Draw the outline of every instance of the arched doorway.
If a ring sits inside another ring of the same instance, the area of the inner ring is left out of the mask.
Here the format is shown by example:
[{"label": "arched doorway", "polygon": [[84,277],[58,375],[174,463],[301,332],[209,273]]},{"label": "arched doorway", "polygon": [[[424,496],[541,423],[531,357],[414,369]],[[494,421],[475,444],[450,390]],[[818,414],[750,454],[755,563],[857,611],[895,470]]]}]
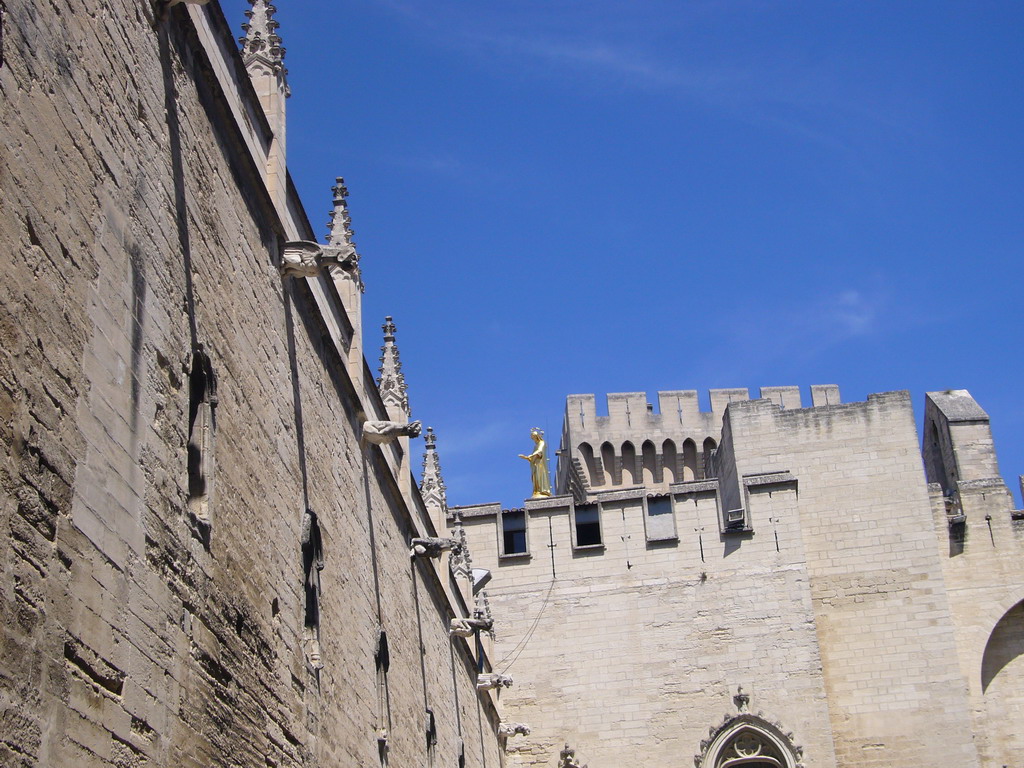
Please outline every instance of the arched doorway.
[{"label": "arched doorway", "polygon": [[743,713],[726,720],[709,739],[701,743],[702,750],[696,762],[698,768],[802,768],[801,762],[802,750],[792,744],[788,736],[776,726],[760,717],[749,713]]}]

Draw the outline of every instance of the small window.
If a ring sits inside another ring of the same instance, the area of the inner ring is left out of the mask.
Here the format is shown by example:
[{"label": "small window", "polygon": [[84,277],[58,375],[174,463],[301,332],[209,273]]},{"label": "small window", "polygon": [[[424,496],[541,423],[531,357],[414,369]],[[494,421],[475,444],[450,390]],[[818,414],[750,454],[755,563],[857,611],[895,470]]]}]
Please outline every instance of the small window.
[{"label": "small window", "polygon": [[200,346],[193,351],[191,371],[189,377],[189,435],[187,445],[188,496],[187,509],[201,523],[208,526],[211,521],[211,500],[213,493],[214,469],[214,442],[216,427],[215,411],[217,403],[216,380],[210,359]]},{"label": "small window", "polygon": [[646,515],[645,519],[646,537],[648,541],[669,541],[677,539],[677,535],[672,505],[672,497],[668,495],[647,496],[646,503]]},{"label": "small window", "polygon": [[525,510],[512,510],[501,513],[503,541],[502,554],[507,556],[527,554],[526,521],[526,515]]},{"label": "small window", "polygon": [[589,547],[602,545],[602,539],[598,503],[576,505],[574,515],[575,547]]}]

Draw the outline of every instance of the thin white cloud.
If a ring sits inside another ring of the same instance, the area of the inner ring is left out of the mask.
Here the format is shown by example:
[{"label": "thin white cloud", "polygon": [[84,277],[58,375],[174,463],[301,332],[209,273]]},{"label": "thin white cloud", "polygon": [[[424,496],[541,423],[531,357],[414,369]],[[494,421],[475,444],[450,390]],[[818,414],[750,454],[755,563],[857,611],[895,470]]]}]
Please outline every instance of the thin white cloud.
[{"label": "thin white cloud", "polygon": [[824,62],[808,63],[785,49],[750,51],[743,48],[714,50],[714,55],[698,59],[686,42],[704,34],[700,31],[730,24],[734,18],[778,11],[777,4],[744,0],[698,2],[685,5],[657,0],[623,2],[518,4],[506,8],[500,4],[474,8],[433,0],[429,6],[417,0],[375,0],[418,30],[433,44],[463,51],[519,76],[568,79],[576,83],[585,82],[607,94],[627,89],[654,92],[691,101],[746,122],[763,125],[845,153],[854,153],[860,140],[851,128],[868,126],[904,137],[921,136],[928,126],[927,110],[910,94],[900,92],[894,84],[888,93],[850,79]]}]

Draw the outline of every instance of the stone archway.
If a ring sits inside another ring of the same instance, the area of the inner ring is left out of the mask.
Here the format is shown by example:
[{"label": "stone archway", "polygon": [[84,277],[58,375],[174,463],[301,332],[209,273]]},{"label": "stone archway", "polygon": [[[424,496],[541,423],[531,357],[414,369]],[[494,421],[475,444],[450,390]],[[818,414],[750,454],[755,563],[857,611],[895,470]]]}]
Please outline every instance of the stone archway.
[{"label": "stone archway", "polygon": [[801,748],[793,745],[791,734],[784,733],[778,725],[769,722],[760,716],[748,713],[742,713],[728,718],[717,728],[712,728],[707,739],[701,742],[701,753],[695,757],[695,768],[803,768]]},{"label": "stone archway", "polygon": [[1018,727],[1024,717],[1024,600],[1011,608],[1000,618],[987,639],[979,672],[985,715],[984,733],[979,745],[982,752],[993,764],[1011,764],[1024,750],[1024,735]]}]

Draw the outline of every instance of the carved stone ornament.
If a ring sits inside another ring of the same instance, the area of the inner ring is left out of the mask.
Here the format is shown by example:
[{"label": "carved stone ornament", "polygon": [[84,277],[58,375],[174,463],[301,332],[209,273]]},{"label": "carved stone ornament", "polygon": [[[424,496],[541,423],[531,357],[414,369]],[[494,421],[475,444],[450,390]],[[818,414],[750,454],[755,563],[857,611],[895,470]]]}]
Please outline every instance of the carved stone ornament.
[{"label": "carved stone ornament", "polygon": [[424,538],[413,538],[410,544],[410,557],[423,557],[436,558],[440,557],[443,552],[452,550],[458,543],[454,538],[445,538],[428,537]]},{"label": "carved stone ornament", "polygon": [[485,631],[490,631],[493,627],[493,619],[476,617],[472,618],[458,617],[451,619],[449,632],[450,636],[457,636],[465,638],[472,637],[476,632]]},{"label": "carved stone ornament", "polygon": [[793,745],[793,734],[784,732],[780,724],[766,720],[761,714],[742,713],[734,715],[726,715],[721,725],[709,729],[708,738],[701,741],[699,754],[694,756],[694,768],[734,768],[750,763],[778,768],[804,768],[802,747]]},{"label": "carved stone ornament", "polygon": [[567,742],[560,754],[560,758],[558,768],[588,768],[587,764],[583,766],[575,756],[575,751]]},{"label": "carved stone ornament", "polygon": [[737,693],[733,698],[733,700],[739,712],[744,712],[750,704],[750,696],[744,692],[742,686],[738,686]]},{"label": "carved stone ornament", "polygon": [[415,438],[421,434],[421,421],[414,421],[406,424],[389,421],[375,421],[367,420],[362,427],[362,436],[365,441],[379,445],[390,443],[402,436]]},{"label": "carved stone ornament", "polygon": [[323,269],[332,265],[337,266],[348,272],[355,271],[358,260],[354,247],[350,245],[334,246],[330,245],[324,246],[311,241],[290,241],[284,244],[280,269],[282,277],[314,277]]},{"label": "carved stone ornament", "polygon": [[501,722],[498,728],[498,734],[500,738],[505,739],[517,735],[521,735],[526,736],[530,734],[531,730],[529,726],[523,723]]},{"label": "carved stone ornament", "polygon": [[477,691],[484,691],[512,687],[513,681],[511,676],[495,673],[478,674],[477,681]]}]

